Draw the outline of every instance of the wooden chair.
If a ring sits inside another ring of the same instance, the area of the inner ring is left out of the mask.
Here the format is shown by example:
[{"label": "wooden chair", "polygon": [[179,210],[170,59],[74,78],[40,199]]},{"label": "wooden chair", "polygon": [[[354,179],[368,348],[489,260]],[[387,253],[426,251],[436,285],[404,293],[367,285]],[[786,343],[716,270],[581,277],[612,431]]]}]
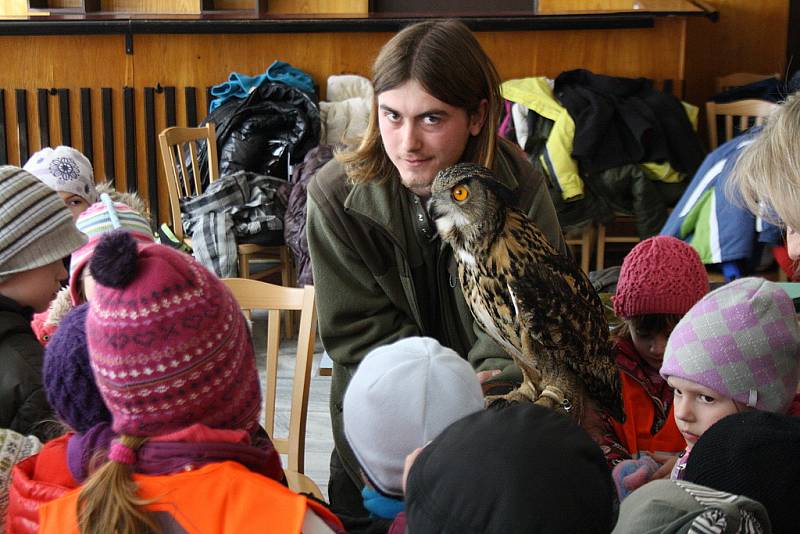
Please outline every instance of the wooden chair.
[{"label": "wooden chair", "polygon": [[[634,245],[640,241],[638,235],[632,234],[608,235],[608,225],[600,223],[597,226],[596,254],[597,254],[595,267],[597,271],[604,269],[605,261],[606,245],[609,243],[621,243]],[[633,216],[621,213],[614,213],[614,224],[629,226],[635,226],[635,219]]]},{"label": "wooden chair", "polygon": [[[269,435],[277,451],[288,456],[286,475],[291,489],[300,492],[310,492],[317,496],[321,495],[318,487],[304,472],[305,441],[308,405],[317,324],[313,285],[307,285],[303,288],[289,288],[251,279],[227,278],[222,280],[232,292],[243,311],[268,310],[266,345],[266,381],[264,393],[265,411],[264,428]],[[278,358],[280,345],[280,311],[300,311],[300,321],[291,391],[288,437],[275,436]]]},{"label": "wooden chair", "polygon": [[716,79],[716,92],[719,93],[735,87],[739,87],[770,78],[775,78],[780,79],[780,74],[776,73],[766,74],[744,73],[740,72],[718,77]]},{"label": "wooden chair", "polygon": [[568,246],[578,248],[580,252],[580,266],[588,276],[590,269],[590,264],[593,247],[594,229],[594,224],[590,222],[580,230],[580,233],[575,232],[574,234],[565,235],[565,241]]},{"label": "wooden chair", "polygon": [[[732,139],[736,133],[740,133],[752,126],[763,124],[766,117],[779,105],[768,101],[752,99],[746,99],[725,103],[716,103],[710,101],[706,103],[707,122],[709,134],[709,150],[715,150],[720,145],[720,138],[718,130],[718,117],[723,116],[725,141]],[[734,132],[734,117],[738,117],[738,132]]]},{"label": "wooden chair", "polygon": [[[203,127],[190,128],[186,127],[168,127],[159,134],[159,140],[168,188],[172,223],[174,233],[178,239],[191,244],[190,239],[184,233],[181,217],[179,199],[197,195],[203,192],[198,155],[198,140],[205,140],[207,147],[208,170],[210,182],[218,181],[219,175],[215,128],[214,123],[209,123]],[[265,246],[254,244],[237,244],[239,275],[243,278],[255,278],[262,279],[280,272],[282,286],[294,286],[294,270],[291,254],[287,246]],[[250,260],[265,260],[273,265],[252,275],[250,267]],[[293,321],[290,316],[285,323],[285,335],[290,338],[293,334]],[[188,147],[189,157],[186,161],[185,147]]]}]

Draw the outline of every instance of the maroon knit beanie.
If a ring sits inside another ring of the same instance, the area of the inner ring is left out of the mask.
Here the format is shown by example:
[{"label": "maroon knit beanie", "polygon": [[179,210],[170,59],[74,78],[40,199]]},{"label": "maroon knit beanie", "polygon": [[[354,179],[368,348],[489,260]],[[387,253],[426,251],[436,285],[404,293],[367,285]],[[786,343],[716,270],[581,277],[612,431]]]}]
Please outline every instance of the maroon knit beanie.
[{"label": "maroon knit beanie", "polygon": [[708,276],[704,266],[697,252],[689,244],[670,236],[655,236],[638,243],[625,258],[622,265],[615,295],[612,299],[615,314],[621,318],[627,318],[644,315],[663,314],[683,315],[709,291]]},{"label": "maroon knit beanie", "polygon": [[244,317],[234,297],[220,280],[188,255],[165,246],[153,244],[137,250],[136,242],[128,233],[117,231],[105,235],[95,249],[89,268],[97,284],[96,296],[91,301],[86,323],[90,360],[99,390],[113,416],[113,431],[134,436],[152,436],[168,433],[199,423],[215,428],[253,431],[257,428],[261,398],[252,342]]}]

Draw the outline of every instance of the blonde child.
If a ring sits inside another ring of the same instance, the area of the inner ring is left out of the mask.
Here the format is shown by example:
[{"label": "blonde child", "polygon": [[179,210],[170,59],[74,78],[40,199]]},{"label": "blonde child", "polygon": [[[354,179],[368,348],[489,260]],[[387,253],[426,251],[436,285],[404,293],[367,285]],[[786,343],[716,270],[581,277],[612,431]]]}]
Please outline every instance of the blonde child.
[{"label": "blonde child", "polygon": [[90,300],[86,323],[90,363],[101,395],[111,414],[117,439],[112,442],[104,462],[81,487],[40,507],[40,533],[70,533],[196,531],[200,526],[210,532],[249,532],[256,526],[264,533],[341,532],[339,520],[320,505],[289,490],[275,479],[273,471],[281,466],[275,453],[251,442],[251,433],[258,428],[261,394],[250,333],[233,295],[216,277],[188,255],[158,244],[140,247],[129,233],[119,231],[106,234],[96,246],[89,268],[96,285],[96,298]]},{"label": "blonde child", "polygon": [[786,228],[786,238],[789,257],[796,262],[800,258],[800,94],[794,93],[769,117],[762,131],[749,146],[744,149],[729,179],[726,193],[730,196],[741,200],[755,214]]},{"label": "blonde child", "polygon": [[793,301],[777,284],[760,278],[749,277],[734,281],[710,293],[696,304],[677,325],[669,339],[660,373],[674,390],[674,412],[676,426],[685,439],[686,448],[672,470],[671,479],[681,479],[694,444],[715,423],[728,415],[751,410],[785,413],[789,411],[798,385],[800,349],[800,328],[796,322]]}]

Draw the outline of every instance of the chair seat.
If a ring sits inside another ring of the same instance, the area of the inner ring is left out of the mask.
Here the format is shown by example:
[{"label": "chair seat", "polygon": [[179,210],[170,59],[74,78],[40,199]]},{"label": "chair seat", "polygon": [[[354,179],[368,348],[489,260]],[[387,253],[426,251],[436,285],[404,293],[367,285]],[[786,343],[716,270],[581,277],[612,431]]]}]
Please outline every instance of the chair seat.
[{"label": "chair seat", "polygon": [[302,473],[301,473],[287,469],[283,471],[287,480],[287,484],[289,488],[297,493],[309,493],[321,500],[325,500],[318,485],[309,477]]}]

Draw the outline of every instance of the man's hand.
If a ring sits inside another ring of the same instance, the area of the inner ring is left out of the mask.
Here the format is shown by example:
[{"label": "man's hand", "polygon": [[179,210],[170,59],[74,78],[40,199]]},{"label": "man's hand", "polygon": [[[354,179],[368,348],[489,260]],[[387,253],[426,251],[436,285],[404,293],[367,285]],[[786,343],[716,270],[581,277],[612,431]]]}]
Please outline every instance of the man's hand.
[{"label": "man's hand", "polygon": [[501,370],[486,370],[482,371],[475,372],[480,384],[482,384],[497,375],[501,373]]}]

